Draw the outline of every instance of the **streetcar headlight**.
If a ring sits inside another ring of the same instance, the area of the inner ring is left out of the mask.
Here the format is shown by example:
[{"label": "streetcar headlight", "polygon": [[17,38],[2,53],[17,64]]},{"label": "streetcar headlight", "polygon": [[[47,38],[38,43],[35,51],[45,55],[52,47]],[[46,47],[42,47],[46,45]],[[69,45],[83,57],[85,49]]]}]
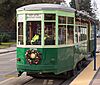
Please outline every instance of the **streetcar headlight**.
[{"label": "streetcar headlight", "polygon": [[29,56],[33,59],[35,58],[35,54],[33,53]]}]

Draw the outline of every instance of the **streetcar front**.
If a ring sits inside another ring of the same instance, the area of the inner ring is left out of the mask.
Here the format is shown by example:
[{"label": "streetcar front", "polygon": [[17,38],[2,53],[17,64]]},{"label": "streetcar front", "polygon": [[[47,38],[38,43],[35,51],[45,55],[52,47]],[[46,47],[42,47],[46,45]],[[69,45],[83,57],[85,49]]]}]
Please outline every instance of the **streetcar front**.
[{"label": "streetcar front", "polygon": [[57,53],[56,49],[53,49],[53,47],[57,47],[55,45],[56,42],[55,41],[56,37],[55,32],[55,20],[56,14],[54,13],[41,13],[41,11],[21,11],[17,10],[17,69],[19,73],[26,72],[31,72],[38,73],[42,72],[47,73],[54,72],[54,73],[56,72],[55,68],[56,62]]}]

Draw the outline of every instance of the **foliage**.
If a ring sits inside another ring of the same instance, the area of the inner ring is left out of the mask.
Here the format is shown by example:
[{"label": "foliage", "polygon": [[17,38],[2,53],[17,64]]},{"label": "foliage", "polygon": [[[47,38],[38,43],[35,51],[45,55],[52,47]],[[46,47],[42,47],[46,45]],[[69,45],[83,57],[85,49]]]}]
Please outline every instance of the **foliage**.
[{"label": "foliage", "polygon": [[8,42],[10,39],[10,35],[9,35],[5,33],[1,34],[0,35],[0,41],[3,42]]},{"label": "foliage", "polygon": [[[95,15],[92,11],[91,2],[91,0],[80,0],[79,4],[78,2],[79,8],[79,10],[83,10],[89,13],[90,16],[94,16]],[[75,0],[71,0],[70,5],[72,8],[76,8],[75,4]]]},{"label": "foliage", "polygon": [[11,31],[11,32],[15,30],[15,18],[14,20],[15,16],[15,11],[16,5],[14,4],[17,4],[10,1],[12,0],[5,0],[4,2],[0,4],[0,23],[1,21],[0,26],[1,29],[0,30],[3,31],[7,31],[7,32]]},{"label": "foliage", "polygon": [[16,45],[16,42],[2,42],[0,45],[0,49],[4,48],[8,48],[8,47]]},{"label": "foliage", "polygon": [[72,8],[76,9],[75,2],[75,0],[71,0],[70,5]]}]

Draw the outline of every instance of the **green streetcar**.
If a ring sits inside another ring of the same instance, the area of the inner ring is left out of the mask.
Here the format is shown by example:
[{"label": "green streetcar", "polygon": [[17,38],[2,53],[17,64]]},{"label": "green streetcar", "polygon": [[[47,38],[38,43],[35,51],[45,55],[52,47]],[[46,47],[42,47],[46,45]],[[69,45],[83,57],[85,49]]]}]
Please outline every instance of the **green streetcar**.
[{"label": "green streetcar", "polygon": [[53,74],[57,75],[63,73],[69,72],[73,70],[77,67],[77,64],[81,61],[86,58],[88,58],[88,54],[92,54],[94,47],[93,48],[94,36],[94,26],[93,22],[94,20],[88,15],[85,12],[77,11],[74,9],[63,5],[55,4],[31,4],[33,5],[29,5],[18,8],[17,11],[16,18],[17,16],[17,69],[19,73],[19,77],[23,72],[27,72],[27,75],[32,75],[32,76],[40,74]]}]

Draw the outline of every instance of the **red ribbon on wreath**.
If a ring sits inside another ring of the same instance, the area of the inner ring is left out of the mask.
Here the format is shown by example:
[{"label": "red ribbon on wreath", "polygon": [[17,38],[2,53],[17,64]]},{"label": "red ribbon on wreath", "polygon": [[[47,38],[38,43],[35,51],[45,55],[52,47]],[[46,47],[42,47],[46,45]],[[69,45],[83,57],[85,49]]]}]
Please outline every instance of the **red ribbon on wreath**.
[{"label": "red ribbon on wreath", "polygon": [[32,50],[34,49],[30,50],[27,50],[25,56],[26,54],[26,59],[29,64],[37,64],[35,65],[39,64],[39,63],[41,59],[40,55],[41,57],[41,53],[40,53],[36,50]]}]

